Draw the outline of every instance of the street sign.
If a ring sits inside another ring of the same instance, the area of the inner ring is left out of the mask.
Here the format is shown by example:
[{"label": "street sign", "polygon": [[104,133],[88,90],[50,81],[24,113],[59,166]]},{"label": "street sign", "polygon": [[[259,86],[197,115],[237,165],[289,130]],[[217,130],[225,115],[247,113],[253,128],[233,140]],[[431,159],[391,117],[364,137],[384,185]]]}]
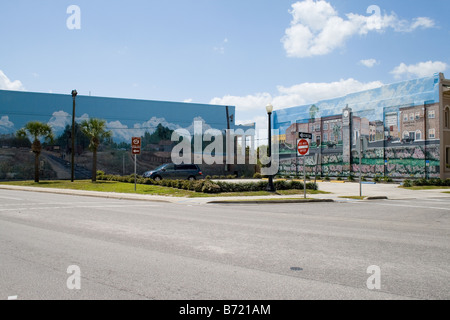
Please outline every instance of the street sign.
[{"label": "street sign", "polygon": [[141,153],[141,148],[139,147],[140,148],[136,147],[132,147],[132,154],[135,155],[140,155]]},{"label": "street sign", "polygon": [[312,140],[313,136],[311,133],[307,133],[299,132],[299,139],[307,139]]},{"label": "street sign", "polygon": [[132,147],[139,147],[140,149],[141,145],[141,138],[139,137],[133,137],[132,140]]},{"label": "street sign", "polygon": [[297,146],[298,154],[298,155],[303,156],[309,155],[310,148],[309,141],[305,139],[300,139]]}]

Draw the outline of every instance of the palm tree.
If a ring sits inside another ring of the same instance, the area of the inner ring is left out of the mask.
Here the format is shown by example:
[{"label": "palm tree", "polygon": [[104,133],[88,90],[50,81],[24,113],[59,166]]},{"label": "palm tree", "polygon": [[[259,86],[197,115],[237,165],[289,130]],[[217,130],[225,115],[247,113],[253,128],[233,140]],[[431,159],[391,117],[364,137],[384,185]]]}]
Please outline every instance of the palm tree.
[{"label": "palm tree", "polygon": [[39,184],[39,157],[42,150],[42,146],[40,140],[42,138],[47,142],[52,142],[54,137],[53,136],[53,132],[51,126],[47,124],[37,121],[33,121],[26,124],[24,128],[20,129],[16,134],[19,138],[26,138],[29,134],[34,140],[32,147],[32,151],[35,155],[35,182]]},{"label": "palm tree", "polygon": [[89,148],[93,153],[92,181],[92,182],[96,182],[97,170],[97,151],[100,144],[102,140],[112,137],[112,132],[106,130],[106,122],[107,121],[93,118],[88,120],[84,120],[81,124],[81,131],[90,139],[90,143]]}]

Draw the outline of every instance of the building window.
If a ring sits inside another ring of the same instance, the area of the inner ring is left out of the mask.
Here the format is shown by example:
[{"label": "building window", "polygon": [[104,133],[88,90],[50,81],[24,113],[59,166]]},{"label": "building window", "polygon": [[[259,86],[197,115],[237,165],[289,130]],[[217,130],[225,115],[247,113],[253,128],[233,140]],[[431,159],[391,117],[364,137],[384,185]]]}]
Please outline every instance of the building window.
[{"label": "building window", "polygon": [[414,121],[414,115],[412,112],[410,115],[410,121]]},{"label": "building window", "polygon": [[435,111],[434,110],[430,110],[428,113],[428,118],[431,119],[435,119]]},{"label": "building window", "polygon": [[445,108],[444,115],[444,126],[446,129],[450,129],[450,106],[446,106]]},{"label": "building window", "polygon": [[403,134],[403,138],[405,139],[409,138],[409,132],[405,131]]},{"label": "building window", "polygon": [[436,133],[435,129],[430,129],[429,132],[429,139],[435,139],[436,137]]},{"label": "building window", "polygon": [[327,131],[328,129],[328,123],[325,123],[323,127],[324,131]]},{"label": "building window", "polygon": [[421,135],[421,131],[419,130],[417,130],[415,134],[415,139],[417,140],[421,140],[422,139]]},{"label": "building window", "polygon": [[416,112],[415,117],[416,122],[418,120],[420,120],[420,112]]},{"label": "building window", "polygon": [[406,122],[408,121],[408,114],[405,114],[403,118],[403,121]]},{"label": "building window", "polygon": [[450,147],[446,147],[446,163],[445,161],[446,165],[446,169],[450,169]]},{"label": "building window", "polygon": [[326,133],[324,133],[324,142],[328,142],[328,134]]}]

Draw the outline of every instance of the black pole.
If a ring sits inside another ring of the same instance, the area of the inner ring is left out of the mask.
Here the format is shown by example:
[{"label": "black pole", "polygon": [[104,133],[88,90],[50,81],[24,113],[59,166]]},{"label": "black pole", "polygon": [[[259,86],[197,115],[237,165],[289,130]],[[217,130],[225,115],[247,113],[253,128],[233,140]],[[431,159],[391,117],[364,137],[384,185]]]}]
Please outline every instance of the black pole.
[{"label": "black pole", "polygon": [[[268,146],[268,155],[270,159],[269,167],[270,166],[271,168],[272,164],[272,148],[271,125],[271,117],[272,113],[268,113],[268,141],[269,139]],[[269,180],[267,188],[268,193],[269,192],[276,192],[276,190],[273,181],[273,175],[269,175]]]},{"label": "black pole", "polygon": [[71,136],[72,140],[71,161],[71,182],[74,182],[75,178],[74,174],[75,156],[75,115],[76,101],[77,91],[75,90],[72,91],[73,103],[73,107],[72,126],[72,132]]}]

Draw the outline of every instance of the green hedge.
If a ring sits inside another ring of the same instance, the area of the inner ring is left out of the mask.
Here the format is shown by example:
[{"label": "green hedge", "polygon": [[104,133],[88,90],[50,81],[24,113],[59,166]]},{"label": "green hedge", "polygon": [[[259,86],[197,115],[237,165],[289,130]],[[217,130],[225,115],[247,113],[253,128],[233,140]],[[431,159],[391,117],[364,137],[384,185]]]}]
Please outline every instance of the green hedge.
[{"label": "green hedge", "polygon": [[[153,185],[167,187],[211,194],[221,193],[244,192],[251,192],[264,191],[267,189],[268,181],[241,183],[215,182],[208,180],[186,181],[188,180],[165,180],[157,181],[137,176],[137,184]],[[275,181],[274,183],[276,190],[303,190],[303,183],[295,181]],[[129,183],[134,183],[134,175],[126,176],[119,176],[102,174],[97,176],[97,180],[102,181],[111,181]],[[318,190],[317,184],[313,183],[307,183],[306,188],[310,190]]]},{"label": "green hedge", "polygon": [[[450,186],[450,179],[420,179],[412,181],[412,185],[415,186]],[[409,183],[406,184],[410,184],[410,182],[408,181]]]}]

